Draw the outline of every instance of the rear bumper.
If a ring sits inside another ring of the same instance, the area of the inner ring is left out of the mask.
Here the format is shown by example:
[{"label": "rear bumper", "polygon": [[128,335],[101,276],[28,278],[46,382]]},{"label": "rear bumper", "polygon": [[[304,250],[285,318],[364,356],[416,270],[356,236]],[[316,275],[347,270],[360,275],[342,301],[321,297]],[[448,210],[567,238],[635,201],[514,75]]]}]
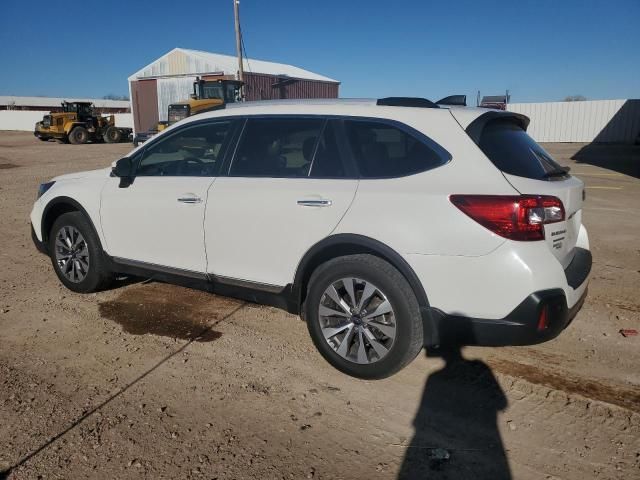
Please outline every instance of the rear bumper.
[{"label": "rear bumper", "polygon": [[[537,344],[553,339],[567,327],[581,308],[587,295],[588,278],[592,265],[591,251],[577,246],[574,258],[564,271],[566,283],[562,288],[553,287],[537,290],[530,294],[506,315],[499,318],[485,318],[455,313],[446,313],[439,309],[432,307],[423,312],[427,342],[427,346],[455,344],[466,345],[500,346]],[[540,320],[543,312],[545,317],[544,321]],[[493,300],[500,301],[499,296]]]},{"label": "rear bumper", "polygon": [[[502,319],[483,319],[452,315],[448,315],[435,308],[430,309],[431,330],[436,332],[435,338],[430,339],[429,346],[442,345],[465,345],[498,346],[532,345],[550,340],[558,336],[571,322],[583,305],[587,292],[586,288],[577,302],[569,309],[563,289],[552,289],[539,291],[530,295],[517,306],[512,312]],[[543,316],[545,321],[541,322]]]}]

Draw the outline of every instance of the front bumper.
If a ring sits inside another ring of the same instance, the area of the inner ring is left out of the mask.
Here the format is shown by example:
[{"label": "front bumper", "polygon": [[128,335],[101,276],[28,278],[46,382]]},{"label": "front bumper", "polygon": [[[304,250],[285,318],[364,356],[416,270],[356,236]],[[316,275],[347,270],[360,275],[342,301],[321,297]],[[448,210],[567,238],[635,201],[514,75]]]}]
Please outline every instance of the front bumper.
[{"label": "front bumper", "polygon": [[48,255],[48,249],[46,244],[38,238],[35,232],[33,225],[31,225],[31,237],[34,244],[37,250],[41,253]]}]

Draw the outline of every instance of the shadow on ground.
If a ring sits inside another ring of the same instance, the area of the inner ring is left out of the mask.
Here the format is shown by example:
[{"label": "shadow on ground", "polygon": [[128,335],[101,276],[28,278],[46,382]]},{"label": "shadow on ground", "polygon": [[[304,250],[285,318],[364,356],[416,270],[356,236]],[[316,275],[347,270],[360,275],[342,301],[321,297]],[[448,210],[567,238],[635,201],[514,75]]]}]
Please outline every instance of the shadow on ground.
[{"label": "shadow on ground", "polygon": [[592,143],[585,146],[574,155],[572,159],[579,163],[589,164],[617,172],[637,178],[640,178],[640,145],[604,144]]},{"label": "shadow on ground", "polygon": [[437,353],[446,361],[445,366],[428,377],[420,405],[414,421],[415,434],[407,448],[398,478],[402,480],[423,479],[481,479],[504,480],[511,479],[511,473],[497,423],[497,414],[507,408],[507,399],[490,368],[480,360],[467,360],[462,357],[460,349],[453,347]]}]

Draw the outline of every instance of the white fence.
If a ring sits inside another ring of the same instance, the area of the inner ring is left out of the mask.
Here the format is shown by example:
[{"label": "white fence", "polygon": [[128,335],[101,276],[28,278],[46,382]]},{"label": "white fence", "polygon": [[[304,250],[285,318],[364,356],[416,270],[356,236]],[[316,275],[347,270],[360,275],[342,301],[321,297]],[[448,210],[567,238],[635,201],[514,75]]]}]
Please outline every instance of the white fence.
[{"label": "white fence", "polygon": [[[50,114],[48,111],[32,111],[10,110],[0,110],[0,130],[29,131],[33,131],[36,122],[41,121],[44,115]],[[133,127],[133,118],[131,113],[122,113],[120,114],[114,114],[116,126],[121,127]]]},{"label": "white fence", "polygon": [[538,142],[604,142],[633,144],[640,138],[640,100],[598,100],[596,101],[559,102],[531,103],[516,103],[508,105],[508,110],[526,115],[531,120],[528,130],[529,134]]},{"label": "white fence", "polygon": [[[633,144],[640,139],[640,100],[599,100],[597,101],[526,103],[516,103],[508,105],[508,110],[524,114],[531,119],[528,131],[537,142],[604,142]],[[33,131],[36,122],[49,112],[39,111],[0,110],[0,130]],[[133,128],[133,118],[131,113],[115,114],[116,126]]]}]

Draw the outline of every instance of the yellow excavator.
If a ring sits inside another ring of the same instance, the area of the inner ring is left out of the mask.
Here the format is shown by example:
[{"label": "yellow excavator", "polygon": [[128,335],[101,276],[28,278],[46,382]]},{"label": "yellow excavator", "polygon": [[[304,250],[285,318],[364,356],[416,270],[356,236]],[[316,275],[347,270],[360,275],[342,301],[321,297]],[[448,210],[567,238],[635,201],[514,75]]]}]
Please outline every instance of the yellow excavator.
[{"label": "yellow excavator", "polygon": [[187,117],[208,111],[214,110],[228,103],[233,103],[239,100],[243,82],[237,80],[224,78],[218,79],[211,79],[211,77],[203,79],[199,77],[193,82],[193,92],[190,96],[190,99],[168,105],[168,112],[167,121],[162,121],[157,124],[156,128],[147,132],[139,132],[134,139],[134,146],[142,143],[169,126]]}]

